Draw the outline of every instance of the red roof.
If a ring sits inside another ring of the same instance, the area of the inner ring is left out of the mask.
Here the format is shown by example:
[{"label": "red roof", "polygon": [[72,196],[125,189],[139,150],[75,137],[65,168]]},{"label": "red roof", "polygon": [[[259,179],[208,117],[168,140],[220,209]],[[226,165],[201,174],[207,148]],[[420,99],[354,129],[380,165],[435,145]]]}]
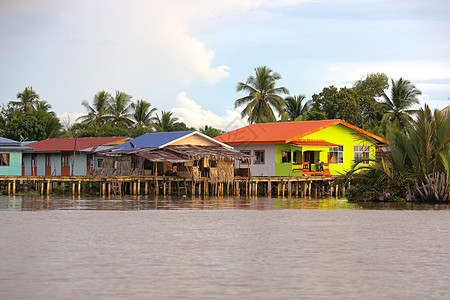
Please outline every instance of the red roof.
[{"label": "red roof", "polygon": [[229,132],[215,138],[219,141],[230,145],[247,144],[269,144],[288,143],[294,141],[298,141],[303,137],[332,126],[340,124],[359,132],[369,137],[384,143],[388,143],[385,139],[339,119],[332,120],[304,121],[295,122],[261,123],[251,124],[242,128]]},{"label": "red roof", "polygon": [[61,138],[49,139],[33,143],[28,144],[27,146],[33,148],[35,152],[51,152],[74,151],[80,151],[88,148],[107,144],[130,139],[127,137],[86,137],[84,138]]}]

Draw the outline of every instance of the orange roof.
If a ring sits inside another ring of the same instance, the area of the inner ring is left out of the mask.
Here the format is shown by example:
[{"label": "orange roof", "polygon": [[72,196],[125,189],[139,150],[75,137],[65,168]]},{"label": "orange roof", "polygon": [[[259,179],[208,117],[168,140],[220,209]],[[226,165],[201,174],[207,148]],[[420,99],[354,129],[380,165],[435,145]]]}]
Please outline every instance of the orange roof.
[{"label": "orange roof", "polygon": [[224,134],[214,138],[219,141],[230,145],[247,144],[268,144],[287,143],[300,140],[303,137],[332,126],[340,124],[359,132],[369,137],[384,143],[388,143],[385,139],[339,119],[332,120],[305,121],[293,122],[265,123],[252,124]]},{"label": "orange roof", "polygon": [[292,141],[291,143],[295,145],[302,146],[327,146],[325,147],[339,146],[336,144],[334,144],[321,139],[303,139],[296,141]]}]

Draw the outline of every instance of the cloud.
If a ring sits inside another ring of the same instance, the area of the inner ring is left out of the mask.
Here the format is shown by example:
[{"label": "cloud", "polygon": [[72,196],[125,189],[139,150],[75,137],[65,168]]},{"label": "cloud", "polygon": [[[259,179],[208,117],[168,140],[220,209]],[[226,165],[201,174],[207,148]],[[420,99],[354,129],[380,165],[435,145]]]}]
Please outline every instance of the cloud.
[{"label": "cloud", "polygon": [[62,125],[66,127],[72,125],[77,121],[75,120],[81,116],[85,115],[85,113],[75,112],[74,113],[64,112],[65,113],[57,114],[57,115]]},{"label": "cloud", "polygon": [[174,115],[179,118],[179,120],[185,123],[190,127],[199,128],[206,125],[221,129],[227,131],[233,130],[247,125],[249,124],[240,117],[240,113],[234,110],[225,110],[225,115],[220,116],[209,110],[204,109],[198,104],[195,101],[188,98],[185,92],[180,92],[177,96],[176,102],[177,106],[171,110]]}]

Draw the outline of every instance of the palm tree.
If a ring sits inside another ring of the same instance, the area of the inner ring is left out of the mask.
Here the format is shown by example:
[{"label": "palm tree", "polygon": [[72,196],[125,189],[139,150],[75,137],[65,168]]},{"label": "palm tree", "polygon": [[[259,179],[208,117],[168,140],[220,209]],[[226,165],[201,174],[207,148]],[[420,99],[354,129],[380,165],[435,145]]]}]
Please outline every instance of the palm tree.
[{"label": "palm tree", "polygon": [[204,134],[208,136],[213,138],[217,136],[221,135],[225,133],[223,130],[206,125],[203,125],[205,126],[199,128],[199,131]]},{"label": "palm tree", "polygon": [[111,121],[114,125],[123,126],[121,125],[128,126],[134,122],[130,119],[131,115],[129,113],[130,108],[131,96],[123,92],[116,91],[115,97],[110,99],[110,104],[108,110],[108,115],[107,119]]},{"label": "palm tree", "polygon": [[289,96],[285,98],[285,107],[284,109],[287,115],[287,118],[292,121],[297,119],[298,117],[302,116],[306,116],[307,110],[308,112],[308,107],[307,103],[303,104],[302,105],[302,101],[305,99],[305,95],[300,94],[297,96]]},{"label": "palm tree", "polygon": [[271,69],[265,66],[261,66],[255,69],[255,76],[248,76],[246,83],[240,82],[237,84],[236,91],[239,92],[243,91],[249,94],[247,96],[240,98],[235,101],[235,108],[245,104],[248,104],[241,113],[241,117],[248,117],[248,121],[251,123],[255,123],[272,122],[276,120],[273,110],[274,108],[279,115],[283,114],[284,100],[280,95],[289,93],[288,89],[284,87],[275,87],[276,81],[282,78],[280,74],[272,71]]},{"label": "palm tree", "polygon": [[411,115],[417,111],[409,109],[415,104],[419,104],[419,99],[418,101],[417,96],[423,94],[409,81],[401,78],[397,81],[391,80],[392,85],[390,98],[384,91],[383,93],[384,103],[387,111],[384,115],[382,120],[385,121],[387,120],[392,122],[396,127],[402,129],[413,121]]},{"label": "palm tree", "polygon": [[11,101],[9,102],[11,105],[24,112],[26,112],[34,109],[34,106],[39,98],[39,95],[34,91],[33,91],[31,87],[29,89],[27,86],[23,92],[19,93],[17,93],[17,97],[18,101]]},{"label": "palm tree", "polygon": [[151,115],[158,109],[154,108],[151,108],[151,103],[147,102],[143,100],[137,100],[137,102],[131,104],[132,111],[131,115],[134,121],[135,121],[136,127],[150,127],[155,119],[156,118]]},{"label": "palm tree", "polygon": [[174,125],[178,118],[172,118],[172,112],[166,112],[162,111],[161,113],[161,117],[156,114],[156,119],[154,123],[155,130],[159,132],[165,132],[172,131]]},{"label": "palm tree", "polygon": [[95,126],[99,126],[103,125],[107,117],[107,113],[109,108],[110,94],[105,91],[99,91],[94,97],[92,107],[87,100],[82,100],[82,106],[85,107],[88,112],[88,114],[80,117],[76,120],[87,124]]}]

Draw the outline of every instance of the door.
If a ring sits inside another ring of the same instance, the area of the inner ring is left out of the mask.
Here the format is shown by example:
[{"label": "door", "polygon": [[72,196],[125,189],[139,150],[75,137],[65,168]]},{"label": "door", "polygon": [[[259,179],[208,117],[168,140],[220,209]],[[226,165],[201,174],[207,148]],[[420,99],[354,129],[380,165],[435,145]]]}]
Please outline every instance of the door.
[{"label": "door", "polygon": [[36,162],[37,154],[32,154],[31,157],[31,176],[36,176],[37,174],[37,167]]},{"label": "door", "polygon": [[70,162],[69,164],[70,153],[68,152],[62,152],[61,155],[61,176],[70,176]]},{"label": "door", "polygon": [[90,155],[87,155],[87,175],[91,175],[92,174],[93,166],[93,157],[90,153]]},{"label": "door", "polygon": [[45,163],[45,176],[51,176],[51,154],[46,154]]}]

